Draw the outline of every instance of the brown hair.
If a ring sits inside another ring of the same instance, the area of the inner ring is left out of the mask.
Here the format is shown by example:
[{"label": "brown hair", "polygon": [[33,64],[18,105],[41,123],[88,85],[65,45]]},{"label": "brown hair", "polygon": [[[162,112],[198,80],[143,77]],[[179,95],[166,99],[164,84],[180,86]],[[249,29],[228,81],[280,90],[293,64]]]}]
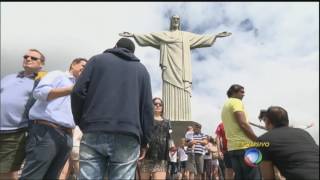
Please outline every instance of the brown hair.
[{"label": "brown hair", "polygon": [[72,66],[76,64],[78,64],[82,61],[88,62],[88,60],[84,58],[77,58],[73,60],[69,68],[70,71],[72,67]]}]

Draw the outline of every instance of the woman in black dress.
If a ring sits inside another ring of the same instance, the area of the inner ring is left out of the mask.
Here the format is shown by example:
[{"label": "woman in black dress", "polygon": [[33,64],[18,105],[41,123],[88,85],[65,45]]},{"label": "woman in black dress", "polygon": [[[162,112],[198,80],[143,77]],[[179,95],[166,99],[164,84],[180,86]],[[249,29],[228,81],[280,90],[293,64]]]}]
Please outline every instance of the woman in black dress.
[{"label": "woman in black dress", "polygon": [[154,179],[166,179],[166,175],[168,160],[169,147],[170,132],[169,134],[170,126],[170,121],[163,118],[163,102],[161,98],[157,97],[153,99],[154,109],[154,121],[153,134],[147,150],[145,158],[141,161],[141,179],[145,180]]}]

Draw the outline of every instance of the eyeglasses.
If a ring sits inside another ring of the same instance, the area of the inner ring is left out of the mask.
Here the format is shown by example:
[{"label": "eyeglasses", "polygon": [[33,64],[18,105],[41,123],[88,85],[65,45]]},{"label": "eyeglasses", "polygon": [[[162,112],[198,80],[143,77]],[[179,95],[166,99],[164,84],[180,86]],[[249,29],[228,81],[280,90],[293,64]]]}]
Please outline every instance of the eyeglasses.
[{"label": "eyeglasses", "polygon": [[36,61],[40,59],[41,58],[39,58],[32,56],[24,55],[23,57],[25,60],[29,58],[30,56],[31,60]]},{"label": "eyeglasses", "polygon": [[162,104],[160,103],[154,103],[154,106],[158,106],[156,105],[162,106]]}]

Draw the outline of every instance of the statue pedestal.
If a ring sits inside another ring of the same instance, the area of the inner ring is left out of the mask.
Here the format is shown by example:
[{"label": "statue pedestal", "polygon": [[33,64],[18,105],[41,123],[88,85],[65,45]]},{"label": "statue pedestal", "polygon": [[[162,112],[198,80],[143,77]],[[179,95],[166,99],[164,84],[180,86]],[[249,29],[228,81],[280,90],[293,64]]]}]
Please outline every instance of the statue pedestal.
[{"label": "statue pedestal", "polygon": [[172,134],[171,135],[174,141],[176,147],[178,147],[179,146],[181,142],[181,138],[185,138],[185,134],[188,126],[192,126],[197,123],[193,121],[171,121],[172,130],[173,130]]}]

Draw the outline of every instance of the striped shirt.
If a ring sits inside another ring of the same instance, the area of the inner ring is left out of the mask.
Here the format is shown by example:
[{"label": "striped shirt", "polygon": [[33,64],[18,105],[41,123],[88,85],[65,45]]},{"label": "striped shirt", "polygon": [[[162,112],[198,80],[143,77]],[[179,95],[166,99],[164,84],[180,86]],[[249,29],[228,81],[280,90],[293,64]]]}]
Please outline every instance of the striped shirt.
[{"label": "striped shirt", "polygon": [[[197,154],[203,154],[204,156],[205,152],[205,146],[199,143],[198,143],[194,145],[194,153]],[[208,138],[202,133],[194,133],[193,136],[193,140],[200,141]],[[188,147],[187,151],[188,155],[190,153],[192,153],[192,147]]]}]

